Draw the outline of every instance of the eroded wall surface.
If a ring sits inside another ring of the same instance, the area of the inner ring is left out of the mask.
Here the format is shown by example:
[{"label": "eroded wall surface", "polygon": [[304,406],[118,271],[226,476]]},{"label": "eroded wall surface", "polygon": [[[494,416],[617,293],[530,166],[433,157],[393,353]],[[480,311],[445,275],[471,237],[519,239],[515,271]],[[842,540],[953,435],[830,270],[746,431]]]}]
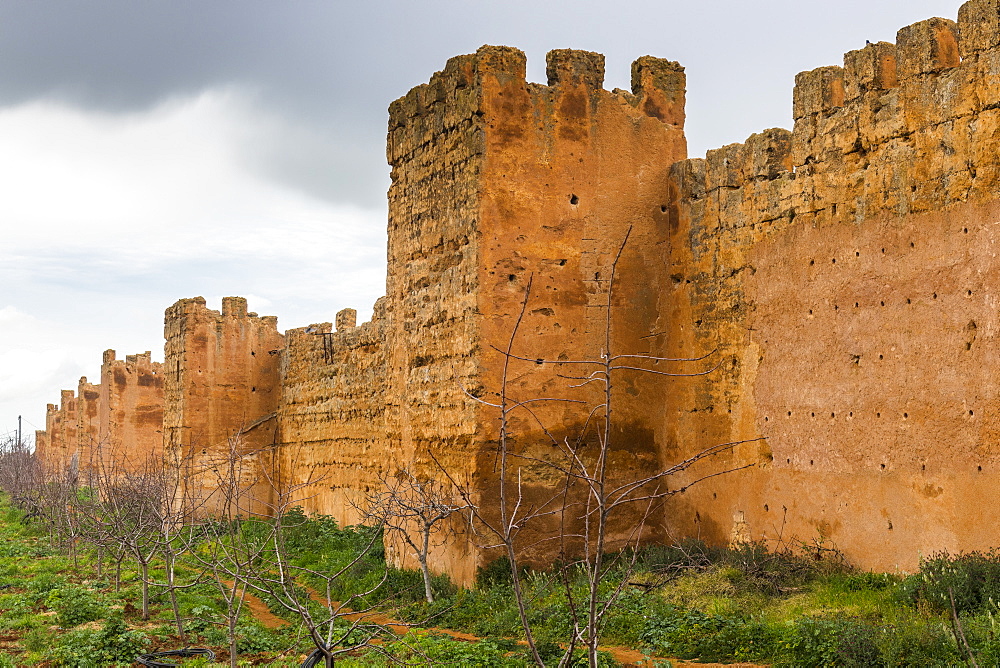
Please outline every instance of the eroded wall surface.
[{"label": "eroded wall surface", "polygon": [[164,324],[165,340],[163,431],[163,449],[168,463],[181,471],[186,483],[182,492],[186,501],[208,512],[220,509],[220,476],[227,479],[228,461],[235,455],[241,455],[240,476],[244,483],[255,482],[244,500],[258,510],[270,502],[270,484],[255,460],[270,461],[277,434],[277,411],[281,392],[279,357],[285,339],[277,330],[277,318],[248,312],[245,298],[223,297],[221,311],[208,309],[203,297],[180,300],[166,310]]},{"label": "eroded wall surface", "polygon": [[393,464],[387,453],[385,414],[391,399],[386,371],[386,319],[384,298],[377,303],[372,321],[357,326],[355,310],[347,308],[337,314],[337,328],[332,332],[330,322],[286,331],[286,345],[281,357],[282,394],[279,411],[281,452],[279,460],[281,488],[307,511],[334,515],[343,524],[358,523],[365,509],[365,495],[380,487],[379,479]]},{"label": "eroded wall surface", "polygon": [[[513,361],[508,374],[507,396],[517,401],[548,396],[598,403],[597,387],[569,388],[572,383],[558,377],[560,365],[537,360],[597,359],[607,346],[605,309],[612,261],[631,226],[633,234],[621,264],[615,300],[628,314],[611,332],[611,346],[624,351],[645,352],[655,319],[659,246],[663,241],[668,209],[667,175],[670,163],[684,156],[683,117],[684,75],[677,63],[644,57],[633,66],[633,92],[603,90],[604,60],[600,54],[566,50],[548,54],[546,86],[526,82],[524,53],[507,47],[484,47],[475,54],[451,59],[444,71],[390,106],[389,158],[391,166],[388,297],[390,304],[389,371],[393,393],[387,416],[388,446],[422,475],[442,477],[441,470],[472,491],[488,511],[498,504],[496,456],[499,425],[496,411],[471,397],[495,403],[501,392],[503,358],[496,349],[505,349],[527,300],[513,352],[532,361]],[[579,404],[553,402],[511,415],[512,445],[530,457],[553,448],[552,440],[582,433],[588,411]],[[655,467],[657,455],[650,430],[633,411],[634,404],[623,404],[615,457],[616,470],[629,473]],[[435,555],[435,566],[469,582],[482,557],[477,545],[456,539]],[[555,493],[551,472],[532,466],[521,466],[523,491],[537,506]],[[524,534],[526,555],[539,561],[549,559],[560,547]],[[630,378],[627,392],[652,402],[660,389]]]},{"label": "eroded wall surface", "polygon": [[843,68],[828,67],[801,74],[796,78],[794,131],[771,130],[674,167],[677,213],[673,220],[669,264],[681,279],[663,292],[661,315],[672,327],[671,353],[716,350],[719,372],[707,378],[681,381],[663,419],[662,441],[666,450],[686,454],[711,444],[765,436],[766,440],[737,446],[731,456],[705,464],[715,468],[754,466],[693,488],[668,516],[677,531],[716,539],[794,537],[829,541],[860,566],[885,569],[913,568],[920,556],[940,549],[967,550],[995,545],[997,522],[988,508],[997,473],[996,350],[997,233],[1000,154],[996,153],[1000,99],[1000,15],[996,1],[975,0],[963,6],[957,23],[936,18],[901,29],[894,44],[880,43],[846,54]]},{"label": "eroded wall surface", "polygon": [[162,454],[163,377],[161,364],[152,362],[150,352],[126,356],[126,360],[115,360],[115,350],[106,350],[103,357],[100,383],[92,384],[84,377],[79,380],[77,391],[62,390],[60,405],[48,404],[45,430],[36,432],[36,452],[48,471],[56,475],[71,474],[86,477],[98,473],[114,475],[123,472],[138,471],[151,462],[157,462]]}]

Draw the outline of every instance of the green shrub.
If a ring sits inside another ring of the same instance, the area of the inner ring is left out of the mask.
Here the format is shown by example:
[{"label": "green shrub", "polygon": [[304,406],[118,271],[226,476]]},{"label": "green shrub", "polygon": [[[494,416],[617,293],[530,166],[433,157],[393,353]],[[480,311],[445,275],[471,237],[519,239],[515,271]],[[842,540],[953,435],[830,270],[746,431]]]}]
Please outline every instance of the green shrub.
[{"label": "green shrub", "polygon": [[[888,666],[929,667],[963,665],[953,637],[938,620],[922,620],[904,623],[884,629],[879,643],[884,664]],[[979,663],[983,666],[996,664]]]},{"label": "green shrub", "polygon": [[950,612],[952,595],[957,613],[995,611],[1000,603],[1000,553],[995,549],[985,553],[981,552],[961,553],[957,555],[941,552],[921,560],[919,572],[905,579],[899,589],[900,597],[912,603],[923,601],[934,610]]},{"label": "green shrub", "polygon": [[92,590],[78,585],[67,585],[50,591],[46,599],[47,606],[56,612],[56,623],[65,628],[74,627],[83,623],[101,618],[106,614],[107,608],[103,601],[98,598]]},{"label": "green shrub", "polygon": [[874,668],[885,665],[879,647],[877,629],[858,620],[847,618],[803,618],[795,622],[791,633],[784,643],[784,653],[782,665],[810,668],[844,667],[849,668]]},{"label": "green shrub", "polygon": [[683,659],[698,659],[717,662],[732,661],[754,661],[767,659],[777,651],[779,636],[777,630],[762,622],[756,620],[707,614],[699,611],[667,607],[647,616],[641,635],[641,640],[653,653],[670,654]]},{"label": "green shrub", "polygon": [[[128,666],[133,664],[136,657],[144,651],[149,642],[148,636],[137,630],[129,630],[121,616],[113,616],[107,620],[101,630],[79,629],[62,634],[52,645],[52,635],[48,636],[48,647],[43,656],[54,665],[70,668],[96,668],[115,665]],[[29,646],[29,651],[40,651]]]}]

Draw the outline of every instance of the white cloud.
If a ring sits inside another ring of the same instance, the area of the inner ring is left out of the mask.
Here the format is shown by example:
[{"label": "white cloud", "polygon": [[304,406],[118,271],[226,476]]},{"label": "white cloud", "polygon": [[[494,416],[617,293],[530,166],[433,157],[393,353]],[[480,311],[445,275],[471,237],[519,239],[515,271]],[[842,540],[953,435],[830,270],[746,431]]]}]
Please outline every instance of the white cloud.
[{"label": "white cloud", "polygon": [[103,348],[117,348],[121,355],[150,349],[158,357],[162,348],[162,310],[179,298],[205,294],[216,309],[219,295],[248,295],[252,311],[278,316],[281,329],[331,319],[337,309],[353,305],[365,318],[384,289],[385,212],[325,201],[269,177],[260,168],[254,144],[273,146],[297,133],[280,118],[261,111],[253,94],[236,88],[211,89],[191,97],[173,99],[144,112],[114,114],[86,111],[48,100],[0,109],[0,180],[4,185],[0,216],[5,237],[0,256],[0,364],[0,431],[22,412],[38,425],[47,402],[57,402],[60,388],[72,389],[85,368],[96,374]]}]

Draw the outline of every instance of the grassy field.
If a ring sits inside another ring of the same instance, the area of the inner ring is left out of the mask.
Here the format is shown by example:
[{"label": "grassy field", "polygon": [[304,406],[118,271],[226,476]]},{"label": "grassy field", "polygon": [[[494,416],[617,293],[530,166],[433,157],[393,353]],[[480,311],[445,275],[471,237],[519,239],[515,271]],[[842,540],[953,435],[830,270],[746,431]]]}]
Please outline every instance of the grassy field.
[{"label": "grassy field", "polygon": [[[996,625],[1000,595],[1000,556],[994,554],[938,555],[924,561],[921,573],[906,577],[851,570],[833,550],[802,546],[771,552],[756,544],[723,551],[692,542],[671,547],[646,548],[635,557],[635,569],[610,573],[608,587],[627,577],[625,592],[607,617],[602,644],[634,649],[631,657],[647,655],[647,665],[670,665],[652,657],[797,666],[917,666],[1000,665],[1000,645]],[[211,647],[223,663],[211,664],[203,657],[182,660],[184,666],[229,665],[225,603],[218,584],[198,561],[183,553],[176,567],[178,609],[186,637],[180,637],[166,588],[152,586],[150,619],[142,620],[140,571],[126,558],[118,575],[107,558],[79,543],[73,559],[67,546],[4,502],[0,502],[0,666],[86,666],[131,665],[139,653],[189,646]],[[419,573],[388,568],[373,529],[338,527],[330,518],[293,515],[285,540],[302,575],[299,584],[315,618],[322,617],[329,601],[343,601],[364,590],[372,593],[352,601],[352,607],[378,609],[357,626],[358,618],[343,613],[329,625],[333,631],[355,628],[342,638],[347,644],[373,636],[372,644],[338,660],[340,666],[440,665],[467,666],[529,666],[513,599],[508,564],[498,561],[480,572],[477,588],[459,590],[442,577],[435,580],[436,602],[426,603]],[[300,616],[289,613],[279,600],[256,594],[248,594],[235,629],[240,665],[298,666],[313,648]],[[573,621],[565,599],[566,589],[584,586],[577,574],[555,571],[526,574],[528,610],[542,657],[556,661]],[[163,560],[154,560],[149,580],[166,583]],[[228,541],[261,528],[248,523],[232,527]],[[627,654],[609,651],[601,660],[610,667]],[[209,537],[195,549],[210,550]]]}]

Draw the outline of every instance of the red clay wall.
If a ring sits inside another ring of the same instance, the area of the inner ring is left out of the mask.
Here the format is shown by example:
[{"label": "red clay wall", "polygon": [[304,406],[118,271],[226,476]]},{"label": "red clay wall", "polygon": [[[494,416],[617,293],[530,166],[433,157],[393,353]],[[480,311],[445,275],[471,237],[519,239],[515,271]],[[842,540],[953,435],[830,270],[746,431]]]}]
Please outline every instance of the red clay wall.
[{"label": "red clay wall", "polygon": [[[498,496],[494,464],[498,426],[496,412],[468,398],[466,391],[491,401],[497,396],[503,363],[492,346],[504,347],[514,328],[530,276],[534,285],[515,352],[539,359],[597,358],[604,346],[604,304],[612,259],[630,226],[634,235],[623,261],[617,300],[628,312],[612,333],[613,346],[642,353],[655,322],[658,244],[663,242],[668,202],[667,177],[670,163],[684,156],[683,119],[684,74],[677,64],[648,57],[633,66],[633,92],[603,90],[603,55],[577,51],[553,51],[548,58],[548,85],[526,83],[524,54],[513,48],[486,46],[473,55],[456,57],[426,85],[418,87],[390,107],[389,159],[393,169],[390,206],[388,295],[391,315],[389,369],[393,396],[387,420],[390,454],[399,443],[399,462],[412,462],[420,474],[441,476],[437,466],[473,489],[485,509],[494,511]],[[587,411],[564,404],[538,405],[533,416],[515,414],[512,432],[521,451],[552,447],[539,423],[560,438],[579,430]],[[515,362],[508,391],[519,400],[550,393],[596,400],[595,389],[568,390],[557,365]],[[632,472],[656,466],[652,431],[623,405],[615,466]],[[455,541],[435,556],[436,566],[461,581],[470,581],[482,557],[477,546]],[[527,492],[535,503],[554,494],[558,486],[549,473],[529,466],[524,471]],[[630,380],[627,391],[643,402],[659,397],[657,386]],[[535,560],[550,559],[559,546],[525,548]]]},{"label": "red clay wall", "polygon": [[[205,506],[206,510],[217,509],[210,497],[218,501],[218,472],[228,458],[230,439],[238,437],[237,451],[250,459],[270,459],[271,448],[276,443],[277,413],[280,397],[279,355],[284,345],[284,338],[277,330],[277,318],[247,312],[246,299],[239,297],[224,297],[221,312],[208,309],[204,298],[181,299],[165,311],[164,407],[163,411],[164,453],[171,465],[180,466],[189,483],[185,491],[194,503]],[[243,470],[244,477],[258,482],[252,494],[259,504],[269,503],[269,485],[253,463]]]},{"label": "red clay wall", "polygon": [[829,67],[800,74],[795,81],[795,131],[772,130],[675,166],[676,214],[672,219],[670,269],[684,279],[663,292],[661,316],[673,333],[665,351],[691,353],[716,349],[721,369],[710,377],[678,382],[660,429],[664,450],[680,455],[717,442],[767,436],[766,442],[741,445],[732,456],[706,467],[756,466],[694,487],[667,517],[679,533],[697,533],[714,539],[790,537],[829,541],[862,567],[912,569],[921,555],[940,549],[967,550],[995,545],[998,522],[988,508],[1000,464],[996,447],[1000,418],[993,403],[1000,387],[990,370],[996,362],[996,221],[1000,219],[999,86],[1000,9],[996,0],[975,0],[963,6],[958,23],[936,18],[901,29],[896,44],[880,43],[846,54],[844,69]]}]

